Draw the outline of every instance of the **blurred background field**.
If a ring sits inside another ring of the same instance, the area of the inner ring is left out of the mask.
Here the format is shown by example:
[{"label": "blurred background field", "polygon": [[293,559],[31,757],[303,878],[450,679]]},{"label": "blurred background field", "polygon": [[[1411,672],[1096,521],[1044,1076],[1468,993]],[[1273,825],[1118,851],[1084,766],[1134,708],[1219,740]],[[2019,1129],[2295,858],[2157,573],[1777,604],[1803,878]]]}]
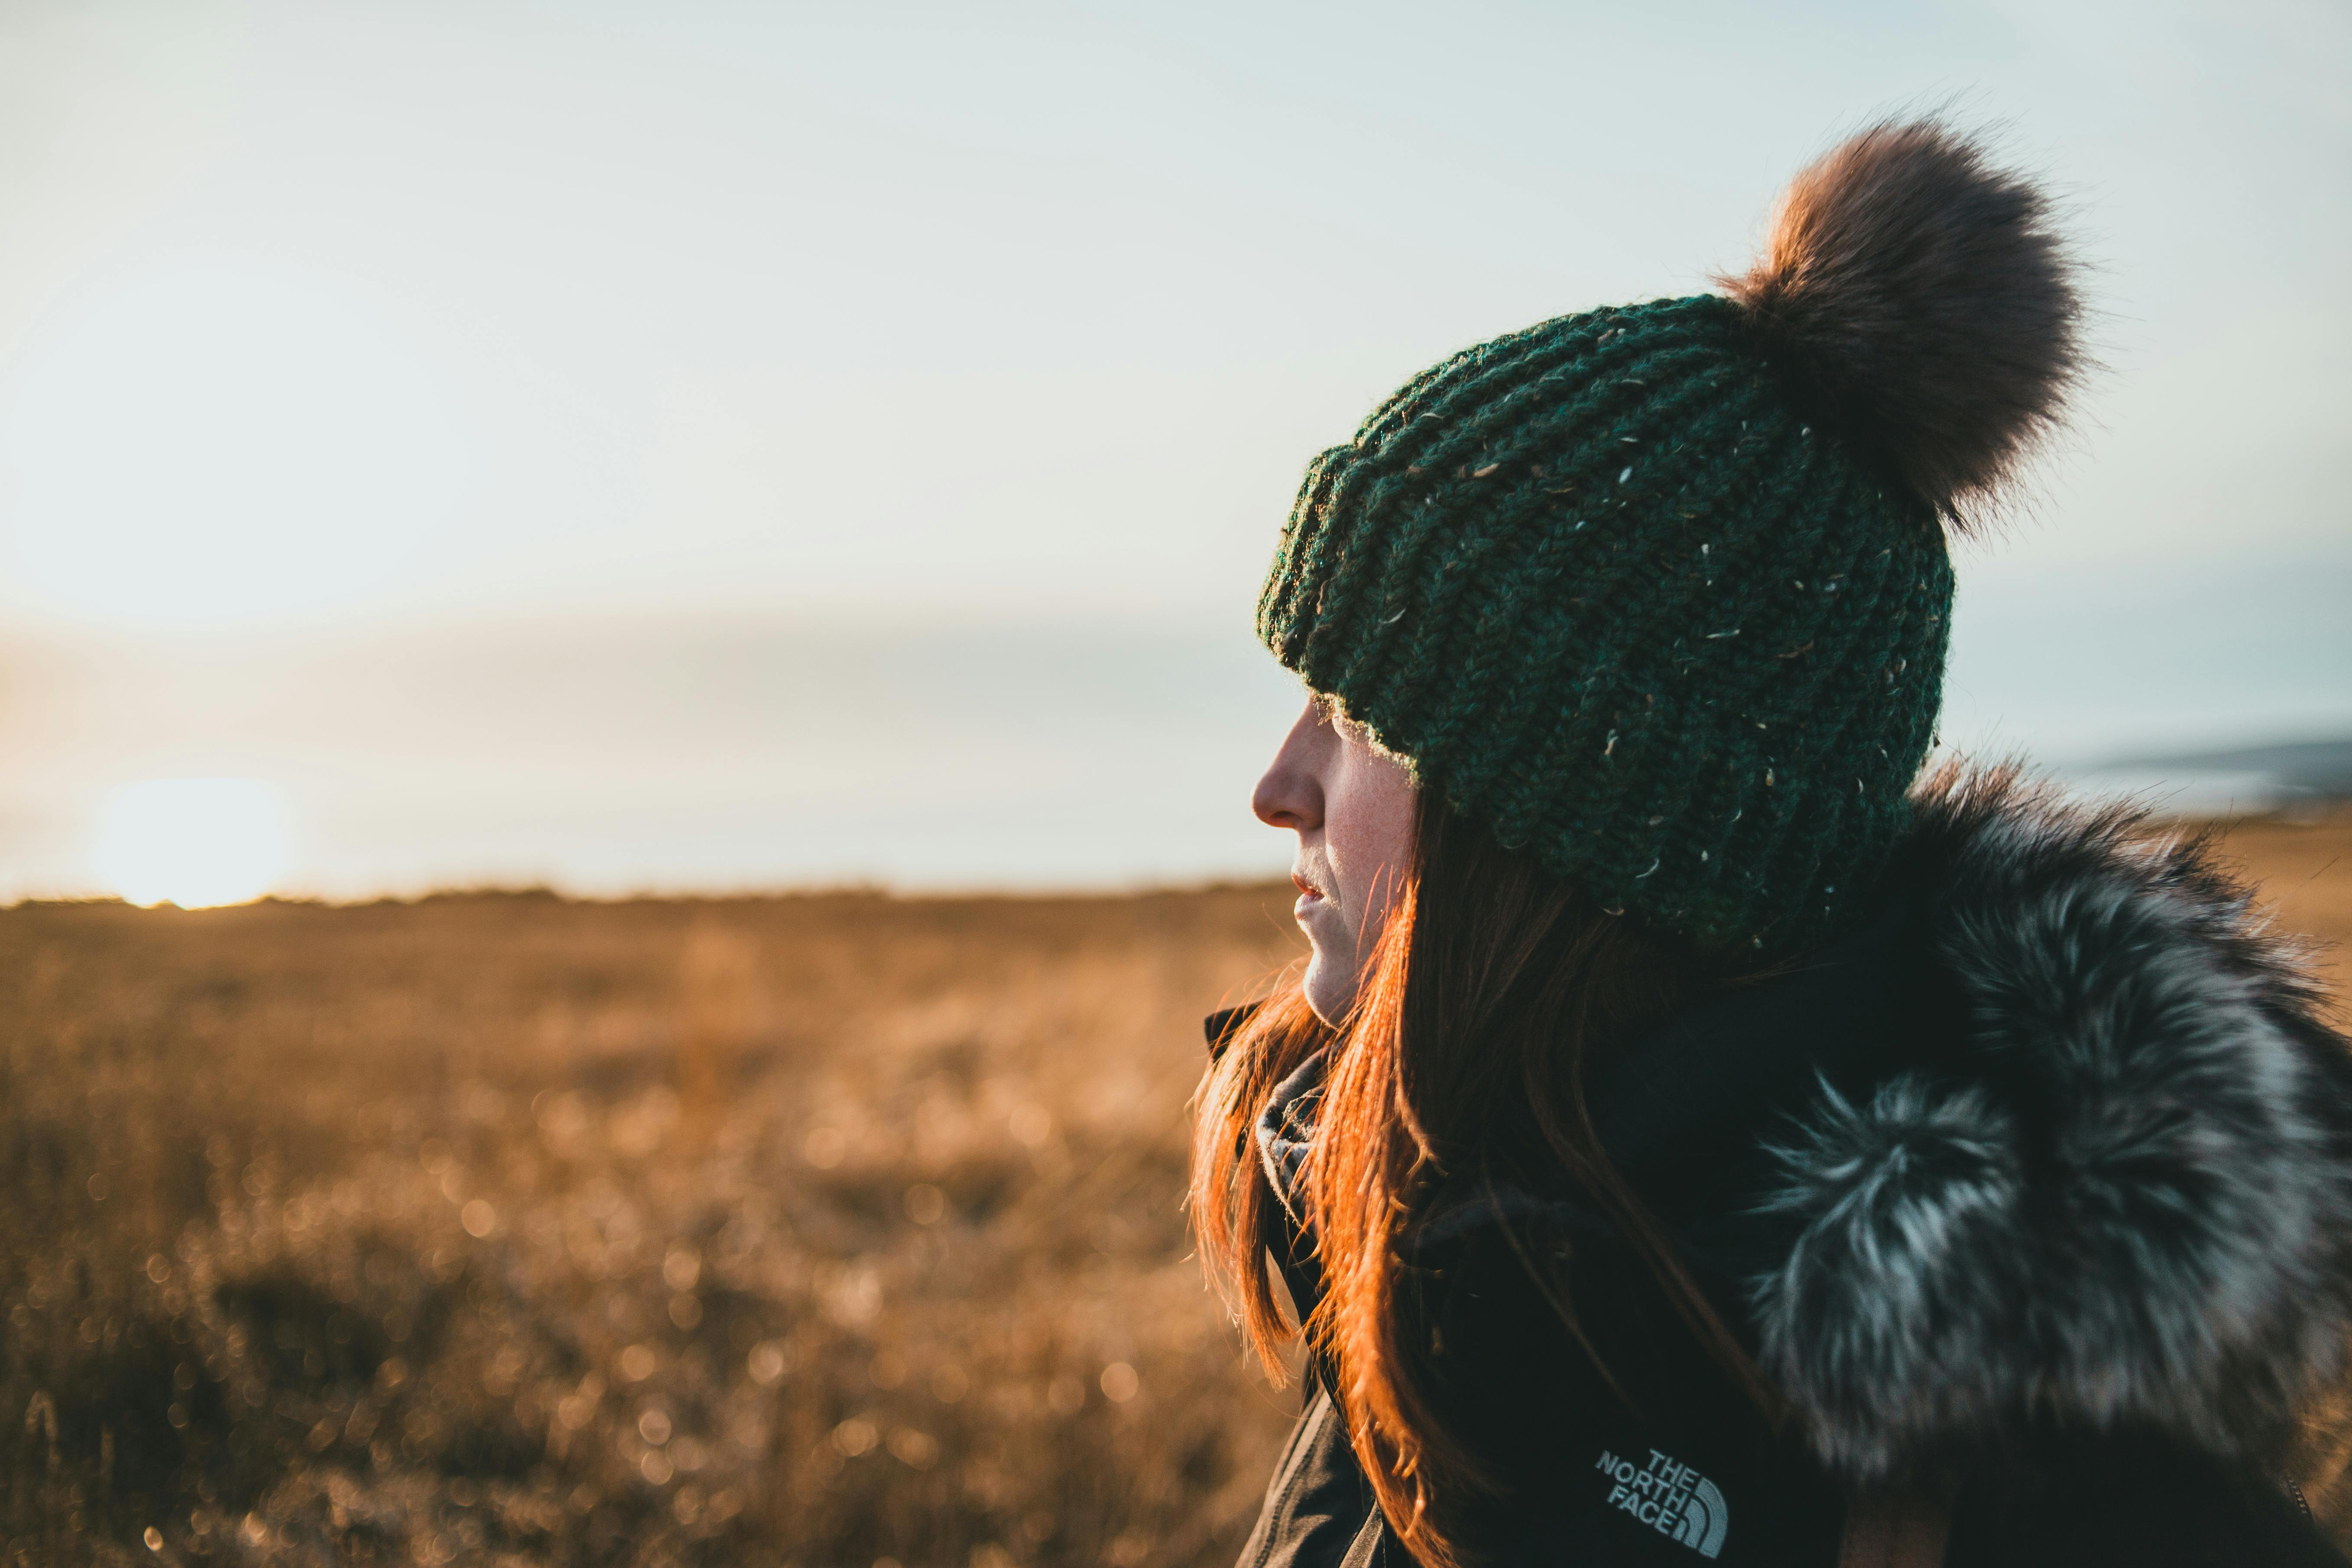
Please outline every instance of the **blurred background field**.
[{"label": "blurred background field", "polygon": [[495,893],[333,908],[275,902],[194,913],[102,905],[26,905],[0,913],[0,1176],[11,1198],[0,1211],[0,1528],[14,1562],[658,1563],[1189,1564],[1229,1562],[1255,1511],[1290,1406],[1247,1369],[1190,1255],[1179,1205],[1202,1014],[1290,955],[1286,885],[1105,899],[921,900],[849,893],[732,900],[586,903]]},{"label": "blurred background field", "polygon": [[[1270,884],[1119,897],[918,900],[868,894],[594,903],[499,892],[332,908],[277,901],[197,913],[102,904],[26,904],[0,913],[0,1125],[1,1235],[0,1522],[15,1562],[782,1563],[822,1568],[1215,1564],[1232,1560],[1293,1407],[1249,1371],[1192,1259],[1179,1208],[1201,1016],[1292,956],[1287,887]],[[2352,938],[2352,811],[2242,822],[2225,839],[2292,928],[2337,944]]]}]

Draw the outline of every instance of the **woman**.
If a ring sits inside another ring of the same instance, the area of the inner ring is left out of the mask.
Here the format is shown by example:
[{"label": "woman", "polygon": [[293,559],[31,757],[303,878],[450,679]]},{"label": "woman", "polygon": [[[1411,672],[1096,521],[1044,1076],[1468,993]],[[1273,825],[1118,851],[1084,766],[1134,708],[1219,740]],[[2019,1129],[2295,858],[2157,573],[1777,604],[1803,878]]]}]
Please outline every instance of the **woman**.
[{"label": "woman", "polygon": [[1261,636],[1317,695],[1257,789],[1258,815],[1294,833],[1309,963],[1267,1003],[1213,1019],[1192,1197],[1204,1255],[1234,1283],[1247,1332],[1267,1362],[1303,1321],[1309,1402],[1242,1562],[1268,1564],[2318,1563],[2341,1562],[2302,1506],[2300,1424],[2340,1372],[2352,1298],[2352,1069],[2301,970],[2196,845],[2152,845],[2126,814],[2074,809],[2000,773],[1920,772],[1935,731],[1953,584],[1943,533],[1979,519],[2058,416],[2081,367],[2074,276],[2041,195],[1944,125],[1881,124],[1837,148],[1791,186],[1761,261],[1718,294],[1571,315],[1467,351],[1413,379],[1309,469],[1259,605]]}]

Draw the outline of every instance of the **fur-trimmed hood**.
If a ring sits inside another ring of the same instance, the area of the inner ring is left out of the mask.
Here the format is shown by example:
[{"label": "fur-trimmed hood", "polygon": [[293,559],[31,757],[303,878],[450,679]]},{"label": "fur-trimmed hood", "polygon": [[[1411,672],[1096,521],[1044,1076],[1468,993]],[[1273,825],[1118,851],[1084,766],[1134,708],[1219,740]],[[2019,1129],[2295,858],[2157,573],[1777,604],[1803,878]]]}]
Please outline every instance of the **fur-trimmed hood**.
[{"label": "fur-trimmed hood", "polygon": [[1781,1226],[1782,1255],[1749,1276],[1748,1304],[1765,1369],[1794,1402],[1822,1460],[1857,1482],[1981,1451],[2021,1428],[2153,1428],[2224,1456],[2273,1458],[2311,1393],[2338,1371],[2352,1319],[2352,1061],[2324,1023],[2297,945],[2266,933],[2245,889],[2215,867],[2201,839],[2150,837],[2134,813],[2073,806],[2006,773],[1946,770],[1919,791],[1919,826],[1898,880],[1907,898],[1887,933],[1913,1001],[1879,1016],[1894,1027],[1821,1065],[1807,1102],[1766,1134],[1771,1164],[1758,1206]]}]

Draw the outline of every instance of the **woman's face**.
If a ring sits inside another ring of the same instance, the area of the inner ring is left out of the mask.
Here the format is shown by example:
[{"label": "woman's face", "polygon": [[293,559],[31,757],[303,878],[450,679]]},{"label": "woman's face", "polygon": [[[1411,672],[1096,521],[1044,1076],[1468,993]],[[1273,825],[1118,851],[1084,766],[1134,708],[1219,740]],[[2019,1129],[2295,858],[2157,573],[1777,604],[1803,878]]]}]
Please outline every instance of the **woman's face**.
[{"label": "woman's face", "polygon": [[1365,735],[1317,698],[1294,725],[1253,794],[1253,810],[1263,822],[1297,834],[1292,879],[1300,891],[1294,912],[1313,950],[1304,983],[1307,1000],[1318,1017],[1336,1026],[1353,1004],[1366,963],[1378,942],[1400,879],[1410,867],[1416,808],[1414,785],[1404,763],[1375,749]]}]

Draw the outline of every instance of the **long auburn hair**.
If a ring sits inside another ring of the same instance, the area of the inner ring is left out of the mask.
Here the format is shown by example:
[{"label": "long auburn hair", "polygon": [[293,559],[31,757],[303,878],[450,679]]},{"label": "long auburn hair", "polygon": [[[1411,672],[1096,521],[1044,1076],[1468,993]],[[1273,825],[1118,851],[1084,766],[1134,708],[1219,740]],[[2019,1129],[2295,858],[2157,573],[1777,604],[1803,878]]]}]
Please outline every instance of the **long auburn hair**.
[{"label": "long auburn hair", "polygon": [[[1200,1089],[1190,1205],[1205,1266],[1235,1301],[1246,1338],[1277,1384],[1285,1376],[1279,1348],[1299,1334],[1331,1372],[1355,1452],[1402,1543],[1428,1568],[1462,1563],[1461,1525],[1468,1502],[1496,1489],[1470,1443],[1439,1416],[1401,1309],[1402,1239],[1436,1194],[1513,1183],[1578,1195],[1627,1237],[1702,1345],[1764,1410],[1778,1403],[1759,1372],[1683,1267],[1660,1226],[1613,1167],[1596,1135],[1585,1091],[1588,1068],[1730,975],[1682,944],[1600,908],[1423,790],[1412,853],[1349,1015],[1334,1028],[1310,1012],[1295,965],[1213,1062]],[[1255,1144],[1254,1125],[1275,1087],[1316,1052],[1328,1050],[1323,1092],[1300,1188],[1325,1281],[1324,1296],[1303,1325],[1289,1322],[1277,1304],[1267,1269],[1269,1193]],[[1591,1354],[1564,1280],[1519,1246],[1520,1260],[1572,1336]]]}]

